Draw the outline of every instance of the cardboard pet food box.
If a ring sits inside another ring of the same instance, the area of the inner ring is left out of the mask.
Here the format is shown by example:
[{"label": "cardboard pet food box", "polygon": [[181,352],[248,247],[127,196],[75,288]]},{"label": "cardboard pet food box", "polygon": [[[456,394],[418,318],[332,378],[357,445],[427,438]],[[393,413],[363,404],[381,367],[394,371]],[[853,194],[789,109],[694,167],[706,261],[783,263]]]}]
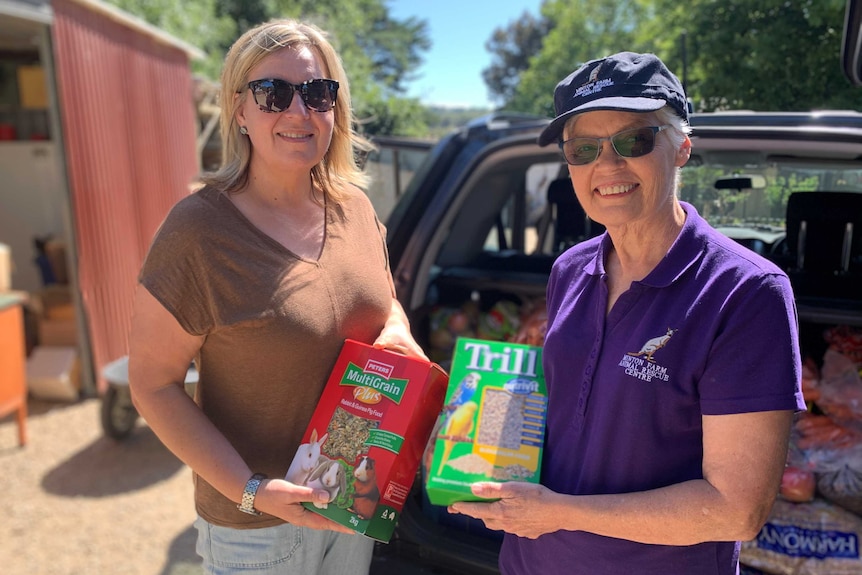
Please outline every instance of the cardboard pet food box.
[{"label": "cardboard pet food box", "polygon": [[539,483],[547,408],[547,394],[542,364],[542,347],[464,338],[459,338],[456,342],[450,373],[450,381],[444,406],[431,438],[433,442],[433,456],[426,458],[426,492],[432,504],[446,506],[457,501],[474,501],[482,499],[471,494],[470,485],[478,481],[522,481]]},{"label": "cardboard pet food box", "polygon": [[448,384],[448,375],[438,365],[347,339],[328,380],[302,441],[285,477],[289,481],[327,491],[331,495],[328,503],[303,503],[306,508],[376,540],[388,542],[415,478],[422,454],[441,409]]}]

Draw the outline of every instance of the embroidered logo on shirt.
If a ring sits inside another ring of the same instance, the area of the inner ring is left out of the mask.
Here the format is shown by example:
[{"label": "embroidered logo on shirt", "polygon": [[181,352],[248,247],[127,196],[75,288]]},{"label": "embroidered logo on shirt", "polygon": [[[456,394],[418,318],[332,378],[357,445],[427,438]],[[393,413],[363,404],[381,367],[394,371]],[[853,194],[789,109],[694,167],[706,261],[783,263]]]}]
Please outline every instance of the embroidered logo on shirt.
[{"label": "embroidered logo on shirt", "polygon": [[668,329],[665,335],[653,338],[647,341],[638,352],[628,352],[627,355],[635,357],[645,357],[647,361],[654,363],[655,361],[653,355],[659,350],[666,346],[668,342],[677,330],[669,328]]},{"label": "embroidered logo on shirt", "polygon": [[618,366],[624,367],[626,374],[637,379],[649,382],[654,378],[663,381],[669,381],[669,376],[666,367],[657,364],[654,358],[654,354],[667,345],[669,341],[677,329],[668,328],[666,334],[648,340],[639,351],[625,353]]}]

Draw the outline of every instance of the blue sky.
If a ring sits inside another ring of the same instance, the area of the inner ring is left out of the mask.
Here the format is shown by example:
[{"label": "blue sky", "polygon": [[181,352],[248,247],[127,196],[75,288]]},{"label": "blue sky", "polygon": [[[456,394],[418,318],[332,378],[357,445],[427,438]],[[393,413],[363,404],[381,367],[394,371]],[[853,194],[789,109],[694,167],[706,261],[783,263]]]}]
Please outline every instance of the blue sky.
[{"label": "blue sky", "polygon": [[424,64],[417,69],[416,79],[408,85],[407,96],[419,98],[424,105],[491,107],[486,88],[481,76],[482,72],[491,62],[491,55],[484,47],[495,28],[504,27],[522,15],[525,10],[534,16],[538,15],[542,0],[388,0],[389,11],[393,18],[401,20],[413,16],[426,21],[432,44],[431,49],[424,54]]}]

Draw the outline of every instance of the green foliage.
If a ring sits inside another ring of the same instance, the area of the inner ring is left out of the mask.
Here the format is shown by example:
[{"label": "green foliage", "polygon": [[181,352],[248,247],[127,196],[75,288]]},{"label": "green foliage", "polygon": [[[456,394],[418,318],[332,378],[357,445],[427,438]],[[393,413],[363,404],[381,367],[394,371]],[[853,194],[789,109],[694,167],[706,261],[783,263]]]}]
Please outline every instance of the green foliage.
[{"label": "green foliage", "polygon": [[431,46],[426,23],[412,18],[402,21],[392,19],[383,0],[271,0],[279,16],[290,16],[314,23],[329,33],[330,40],[339,52],[349,79],[355,112],[362,131],[368,135],[391,135],[414,136],[426,130],[424,109],[415,101],[402,97],[404,83],[410,79],[410,74],[421,64],[421,54]]},{"label": "green foliage", "polygon": [[171,0],[106,0],[106,1],[135,16],[202,50],[206,55],[204,60],[196,60],[191,63],[193,71],[211,79],[219,78],[224,54],[224,47],[236,34],[236,25],[230,17],[216,15],[216,5],[219,0],[197,0],[181,3]]},{"label": "green foliage", "polygon": [[219,77],[225,53],[238,36],[250,28],[275,17],[292,17],[313,23],[329,33],[329,38],[339,53],[349,77],[355,112],[360,121],[360,127],[367,135],[382,134],[412,136],[427,131],[425,110],[415,101],[402,97],[405,84],[422,62],[422,52],[429,50],[430,44],[426,22],[412,18],[402,21],[391,18],[385,0],[188,0],[181,3],[174,0],[108,0],[120,8],[201,49],[207,55],[204,61],[191,63],[194,71],[213,80]]},{"label": "green foliage", "polygon": [[765,195],[770,205],[776,207],[782,207],[786,206],[790,195],[795,192],[806,191],[813,191],[822,189],[820,179],[815,175],[810,175],[806,176],[803,174],[791,173],[787,175],[777,175],[774,180],[768,182],[765,192]]},{"label": "green foliage", "polygon": [[[858,108],[862,100],[862,91],[854,87],[842,76],[840,56],[845,0],[692,0],[683,5],[673,0],[653,0],[656,18],[643,27],[643,36],[657,37],[656,51],[679,76],[684,69],[687,91],[699,111],[734,109],[801,111],[831,108]],[[682,38],[685,38],[686,67],[682,66]]]},{"label": "green foliage", "polygon": [[551,21],[541,16],[534,16],[525,11],[517,20],[513,21],[505,28],[497,28],[484,46],[492,54],[492,64],[482,72],[483,78],[490,92],[495,95],[495,99],[505,104],[511,101],[520,81],[519,75],[529,67],[531,56],[539,52],[545,37],[552,28]]},{"label": "green foliage", "polygon": [[362,132],[370,136],[377,135],[394,135],[412,137],[422,137],[426,135],[428,130],[426,109],[415,99],[391,96],[387,98],[378,96],[366,98],[357,112]]},{"label": "green foliage", "polygon": [[506,109],[553,117],[553,92],[556,84],[585,62],[618,51],[636,49],[635,32],[644,9],[636,0],[546,0],[542,7],[542,16],[551,23],[552,29],[545,37],[541,50],[529,59],[529,67],[520,74],[520,81],[512,97],[507,103]]},{"label": "green foliage", "polygon": [[718,200],[720,190],[716,190],[714,186],[717,179],[724,175],[722,168],[717,168],[704,166],[687,168],[681,171],[680,178],[680,199],[688,202],[696,206],[700,206]]},{"label": "green foliage", "polygon": [[[606,0],[545,0],[540,11],[550,30],[537,50],[533,37],[519,34],[518,23],[496,30],[488,46],[496,59],[484,74],[489,89],[505,102],[508,109],[551,116],[554,85],[583,62],[622,50],[654,52],[682,79],[697,111],[739,109],[797,111],[817,109],[858,109],[862,103],[862,90],[852,86],[842,75],[840,53],[846,0]],[[518,73],[515,90],[498,79],[508,57],[517,63],[529,62],[524,68],[508,67]]]},{"label": "green foliage", "polygon": [[[485,45],[493,59],[482,75],[491,93],[507,110],[552,116],[554,85],[584,62],[623,50],[656,52],[683,81],[698,111],[739,108],[762,110],[858,109],[862,103],[862,91],[845,80],[839,64],[845,0],[570,0],[545,0],[538,15],[526,14],[494,32]],[[385,0],[186,0],[107,0],[206,52],[206,59],[192,63],[195,72],[216,80],[227,48],[246,29],[273,17],[293,17],[312,22],[329,32],[350,78],[355,111],[364,133],[409,136],[438,134],[488,112],[484,110],[426,110],[415,100],[403,97],[405,86],[422,62],[422,54],[431,47],[426,22],[411,18],[397,21],[391,17]]]},{"label": "green foliage", "polygon": [[[275,11],[273,4],[267,0],[214,0],[216,5],[216,15],[220,17],[227,17],[235,23],[237,37],[260,22],[268,20]],[[225,53],[229,48],[234,38],[226,38],[222,46]]]}]

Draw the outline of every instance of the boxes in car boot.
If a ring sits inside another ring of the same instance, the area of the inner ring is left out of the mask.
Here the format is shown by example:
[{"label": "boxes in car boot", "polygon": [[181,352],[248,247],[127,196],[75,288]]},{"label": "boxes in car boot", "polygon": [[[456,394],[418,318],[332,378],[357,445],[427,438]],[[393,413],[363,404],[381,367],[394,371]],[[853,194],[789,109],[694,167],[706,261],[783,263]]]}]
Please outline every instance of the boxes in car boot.
[{"label": "boxes in car boot", "polygon": [[450,373],[450,382],[443,410],[431,438],[433,442],[433,457],[426,457],[426,491],[432,505],[448,505],[457,501],[481,500],[470,492],[470,484],[479,481],[516,481],[539,482],[547,407],[547,394],[542,366],[542,348],[512,343],[459,338],[456,342]]},{"label": "boxes in car boot", "polygon": [[327,491],[330,495],[329,503],[304,503],[305,507],[353,530],[379,541],[388,542],[415,478],[423,450],[442,407],[448,381],[447,374],[435,364],[373,347],[353,340],[346,340],[299,447],[286,475],[287,481]]}]

